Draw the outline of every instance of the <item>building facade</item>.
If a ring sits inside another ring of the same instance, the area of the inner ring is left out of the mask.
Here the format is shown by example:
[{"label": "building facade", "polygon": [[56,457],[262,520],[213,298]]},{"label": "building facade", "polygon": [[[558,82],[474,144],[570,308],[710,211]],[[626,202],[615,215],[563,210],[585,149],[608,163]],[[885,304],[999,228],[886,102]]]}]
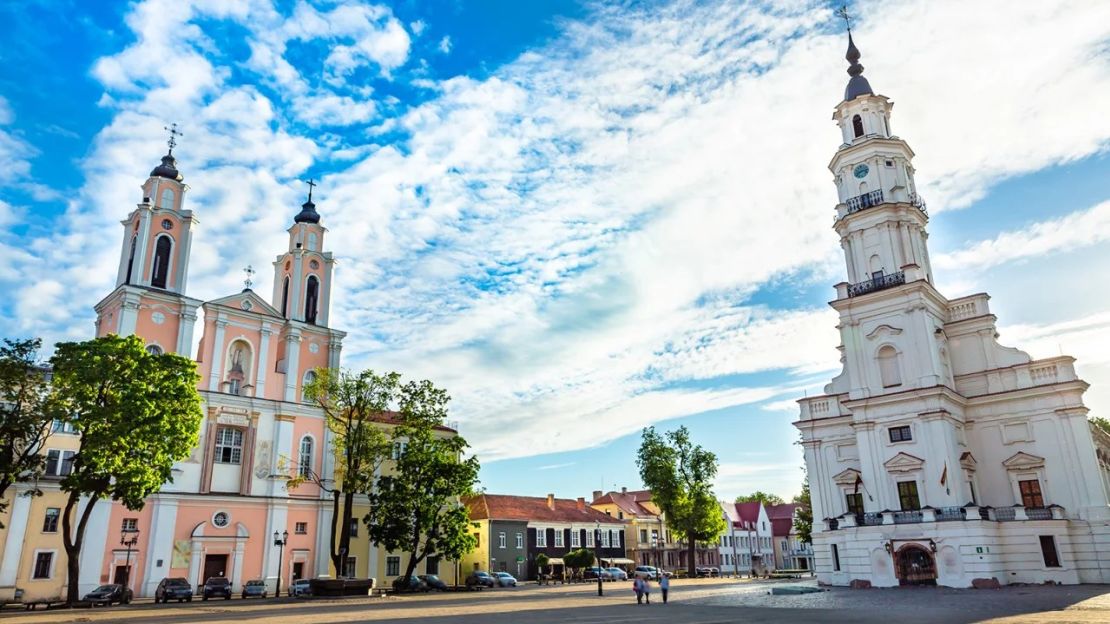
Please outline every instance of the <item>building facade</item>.
[{"label": "building facade", "polygon": [[[600,491],[593,491],[592,507],[620,520],[627,520],[626,537],[629,547],[628,556],[639,565],[650,565],[666,570],[686,569],[688,553],[685,541],[672,539],[672,533],[666,523],[665,513],[653,502],[651,490],[630,491],[622,487],[620,491],[611,491],[604,494]],[[695,545],[695,565],[717,567],[720,562],[716,542]]]},{"label": "building facade", "polygon": [[977,579],[996,579],[999,583],[1110,582],[1110,485],[1106,470],[1107,438],[1092,430],[1082,396],[1088,385],[1076,376],[1073,358],[1063,356],[1037,360],[1017,349],[1001,346],[985,293],[948,300],[934,285],[927,243],[928,214],[916,188],[911,147],[892,132],[890,99],[874,93],[862,73],[859,52],[849,36],[850,82],[834,116],[844,138],[830,164],[839,196],[834,227],[841,239],[849,280],[836,285],[836,298],[830,305],[838,311],[843,370],[819,396],[801,400],[799,419],[815,517],[813,539],[818,580],[841,586],[855,581],[876,586],[925,583],[967,588]]},{"label": "building facade", "polygon": [[794,521],[800,505],[792,503],[767,506],[767,514],[771,523],[776,569],[781,570],[813,570],[813,554],[812,545],[802,541],[797,532]]}]

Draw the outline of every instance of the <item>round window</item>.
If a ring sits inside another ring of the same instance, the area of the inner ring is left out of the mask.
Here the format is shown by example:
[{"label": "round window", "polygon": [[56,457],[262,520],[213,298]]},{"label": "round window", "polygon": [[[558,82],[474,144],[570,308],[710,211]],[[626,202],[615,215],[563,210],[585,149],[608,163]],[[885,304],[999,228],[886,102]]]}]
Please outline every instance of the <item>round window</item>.
[{"label": "round window", "polygon": [[212,520],[213,525],[219,528],[223,528],[227,527],[230,523],[230,516],[227,512],[223,511],[218,511],[213,515]]},{"label": "round window", "polygon": [[174,226],[173,222],[168,219],[163,219],[161,223],[162,228],[166,230],[172,230]]},{"label": "round window", "polygon": [[311,260],[308,266],[312,269],[317,269],[319,268],[319,264],[317,260]]}]

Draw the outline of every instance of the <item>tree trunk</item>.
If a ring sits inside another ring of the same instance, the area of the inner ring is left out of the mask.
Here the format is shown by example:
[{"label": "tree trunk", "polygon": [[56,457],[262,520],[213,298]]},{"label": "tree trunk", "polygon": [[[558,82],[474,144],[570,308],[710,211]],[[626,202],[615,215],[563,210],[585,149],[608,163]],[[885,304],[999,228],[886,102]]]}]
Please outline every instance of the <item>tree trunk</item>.
[{"label": "tree trunk", "polygon": [[688,575],[692,578],[696,578],[696,564],[695,560],[696,548],[696,540],[690,539],[689,538],[687,547],[688,555],[688,564],[687,569]]},{"label": "tree trunk", "polygon": [[420,530],[418,526],[414,526],[414,530],[412,546],[410,550],[410,559],[405,574],[403,578],[408,579],[412,577],[418,563],[423,560],[427,553],[425,551],[424,555],[419,555],[420,537]]},{"label": "tree trunk", "polygon": [[332,494],[333,498],[333,510],[329,541],[330,549],[329,555],[338,575],[339,569],[339,553],[338,548],[342,546],[337,545],[337,526],[340,520],[340,490],[333,490]]},{"label": "tree trunk", "polygon": [[86,526],[97,497],[90,496],[89,501],[82,513],[74,534],[71,521],[73,510],[80,498],[80,493],[70,491],[62,518],[63,530],[63,543],[67,558],[67,593],[66,600],[67,606],[73,606],[80,600],[79,579],[80,563],[79,558]]}]

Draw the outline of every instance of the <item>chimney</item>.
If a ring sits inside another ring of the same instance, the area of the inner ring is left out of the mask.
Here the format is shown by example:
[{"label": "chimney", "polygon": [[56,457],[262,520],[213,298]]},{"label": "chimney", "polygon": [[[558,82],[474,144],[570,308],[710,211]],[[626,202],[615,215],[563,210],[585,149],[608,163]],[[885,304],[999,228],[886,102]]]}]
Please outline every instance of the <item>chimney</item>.
[{"label": "chimney", "polygon": [[553,493],[549,493],[547,496],[547,505],[551,510],[555,511],[555,497]]},{"label": "chimney", "polygon": [[578,497],[577,500],[577,507],[579,511],[585,511],[586,505],[584,497]]},{"label": "chimney", "polygon": [[591,500],[596,501],[601,498],[603,492],[599,490],[595,490],[594,492],[593,490],[593,496]]},{"label": "chimney", "polygon": [[622,487],[621,489],[621,493],[623,494],[627,494],[627,487]]}]

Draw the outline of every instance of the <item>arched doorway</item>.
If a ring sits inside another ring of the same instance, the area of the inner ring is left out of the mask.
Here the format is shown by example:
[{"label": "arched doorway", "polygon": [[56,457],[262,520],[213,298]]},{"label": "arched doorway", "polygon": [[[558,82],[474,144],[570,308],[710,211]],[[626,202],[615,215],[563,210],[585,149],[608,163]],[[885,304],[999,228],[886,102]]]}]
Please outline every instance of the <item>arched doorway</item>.
[{"label": "arched doorway", "polygon": [[937,572],[935,558],[926,548],[915,544],[908,544],[900,547],[895,556],[896,570],[900,585],[936,585]]}]

